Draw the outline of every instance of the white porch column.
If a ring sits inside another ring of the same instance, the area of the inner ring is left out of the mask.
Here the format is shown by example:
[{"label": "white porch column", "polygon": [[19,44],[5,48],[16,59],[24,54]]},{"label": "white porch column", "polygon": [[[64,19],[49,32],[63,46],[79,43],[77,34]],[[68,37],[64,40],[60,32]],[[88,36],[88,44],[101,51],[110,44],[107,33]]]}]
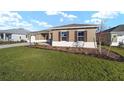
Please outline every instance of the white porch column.
[{"label": "white porch column", "polygon": [[3,40],[6,40],[6,35],[7,34],[3,33]]},{"label": "white porch column", "polygon": [[1,39],[1,32],[0,34],[0,41]]}]

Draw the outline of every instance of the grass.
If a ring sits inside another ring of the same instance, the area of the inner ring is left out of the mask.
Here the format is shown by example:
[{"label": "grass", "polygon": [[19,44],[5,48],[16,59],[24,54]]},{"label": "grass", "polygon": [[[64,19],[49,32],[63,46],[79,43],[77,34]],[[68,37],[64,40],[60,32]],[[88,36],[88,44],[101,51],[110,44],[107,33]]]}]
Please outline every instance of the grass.
[{"label": "grass", "polygon": [[16,48],[0,49],[0,80],[124,80],[124,63],[122,63],[114,61],[110,61],[94,57],[81,55],[72,54],[61,52],[48,50],[38,49],[23,47],[14,47]]},{"label": "grass", "polygon": [[[110,50],[115,52],[123,56],[124,56],[124,48],[119,47],[121,48],[117,47],[111,47]],[[101,46],[104,48],[109,49],[109,46]]]}]

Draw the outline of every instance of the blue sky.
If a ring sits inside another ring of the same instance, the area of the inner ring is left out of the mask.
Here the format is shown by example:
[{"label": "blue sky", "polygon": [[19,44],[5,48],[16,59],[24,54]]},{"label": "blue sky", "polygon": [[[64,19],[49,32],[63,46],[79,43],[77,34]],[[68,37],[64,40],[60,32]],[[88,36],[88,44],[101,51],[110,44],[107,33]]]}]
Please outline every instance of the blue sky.
[{"label": "blue sky", "polygon": [[18,11],[20,12],[16,11],[15,12],[11,11],[13,12],[0,12],[0,29],[4,29],[19,28],[23,28],[28,29],[32,31],[37,31],[45,29],[56,26],[61,25],[76,23],[85,24],[99,24],[101,22],[101,18],[105,20],[105,25],[108,27],[112,27],[120,24],[124,24],[124,12],[114,11]]}]

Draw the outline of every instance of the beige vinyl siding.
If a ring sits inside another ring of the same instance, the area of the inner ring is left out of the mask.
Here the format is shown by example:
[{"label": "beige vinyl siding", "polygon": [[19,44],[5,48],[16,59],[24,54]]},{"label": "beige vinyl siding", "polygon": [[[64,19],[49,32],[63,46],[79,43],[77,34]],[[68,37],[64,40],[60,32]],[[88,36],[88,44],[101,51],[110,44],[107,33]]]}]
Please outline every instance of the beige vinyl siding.
[{"label": "beige vinyl siding", "polygon": [[84,31],[84,42],[87,42],[87,31]]},{"label": "beige vinyl siding", "polygon": [[73,29],[71,32],[70,30],[68,34],[70,35],[68,35],[69,37],[68,36],[69,40],[69,41],[74,42],[75,40],[75,31]]},{"label": "beige vinyl siding", "polygon": [[53,41],[61,41],[59,39],[60,37],[59,32],[61,31],[52,31],[53,39]]},{"label": "beige vinyl siding", "polygon": [[86,29],[87,33],[87,42],[94,42],[95,39],[96,41],[96,29]]},{"label": "beige vinyl siding", "polygon": [[40,34],[36,34],[35,37],[36,40],[44,40],[44,37]]},{"label": "beige vinyl siding", "polygon": [[64,31],[68,32],[68,41],[72,42],[77,41],[77,36],[76,32],[79,31],[84,31],[84,41],[87,42],[94,42],[95,39],[96,41],[96,29],[76,29],[72,30],[58,30],[52,31],[53,37],[53,41],[61,41],[61,39],[60,32],[64,32]]},{"label": "beige vinyl siding", "polygon": [[36,40],[47,40],[48,39],[48,35],[50,34],[46,33],[48,34],[44,33],[46,34],[42,33],[38,33],[40,34],[36,34],[35,37]]}]

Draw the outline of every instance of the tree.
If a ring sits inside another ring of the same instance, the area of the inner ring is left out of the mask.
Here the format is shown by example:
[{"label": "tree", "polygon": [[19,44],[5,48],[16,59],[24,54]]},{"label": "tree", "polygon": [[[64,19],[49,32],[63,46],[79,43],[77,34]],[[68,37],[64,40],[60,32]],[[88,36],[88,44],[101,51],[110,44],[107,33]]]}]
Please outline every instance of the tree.
[{"label": "tree", "polygon": [[[101,32],[106,29],[105,22],[108,20],[104,19],[101,19],[101,21],[99,25],[99,31],[98,29],[99,33],[99,40],[98,38],[99,43],[99,47],[98,47],[100,55],[102,53],[101,48],[101,43],[102,45],[101,40]],[[110,43],[109,49],[108,50],[107,55],[108,57],[111,49],[111,45],[114,40],[116,37],[115,35],[113,38],[112,36],[112,39]]]},{"label": "tree", "polygon": [[98,40],[99,44],[98,48],[100,55],[102,53],[101,46],[102,42],[101,41],[101,33],[104,29],[105,31],[105,22],[106,20],[102,18],[101,19],[98,29],[99,34],[98,35]]},{"label": "tree", "polygon": [[98,30],[99,34],[98,35],[98,40],[99,44],[98,48],[100,55],[102,52],[102,47],[101,49],[102,44],[101,39],[101,35],[102,31],[106,30],[108,28],[105,24],[105,22],[108,20],[103,17],[101,17],[100,20]]}]

